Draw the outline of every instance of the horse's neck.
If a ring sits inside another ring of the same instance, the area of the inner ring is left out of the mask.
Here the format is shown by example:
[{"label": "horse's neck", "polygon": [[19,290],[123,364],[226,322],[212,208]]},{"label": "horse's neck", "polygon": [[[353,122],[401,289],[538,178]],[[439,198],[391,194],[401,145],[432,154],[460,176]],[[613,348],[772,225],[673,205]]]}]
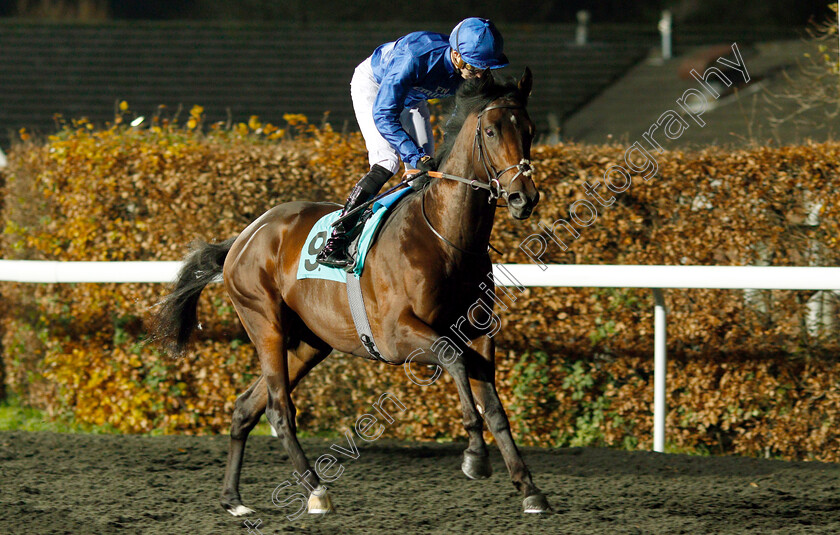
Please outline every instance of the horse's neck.
[{"label": "horse's neck", "polygon": [[[488,202],[489,196],[487,192],[453,180],[445,179],[438,179],[429,187],[427,203],[427,214],[435,229],[448,240],[463,250],[477,252],[486,251],[492,229],[495,205]],[[470,162],[471,151],[468,149],[459,151],[460,157],[455,157],[454,151],[440,171],[468,179],[476,179],[475,173]]]}]

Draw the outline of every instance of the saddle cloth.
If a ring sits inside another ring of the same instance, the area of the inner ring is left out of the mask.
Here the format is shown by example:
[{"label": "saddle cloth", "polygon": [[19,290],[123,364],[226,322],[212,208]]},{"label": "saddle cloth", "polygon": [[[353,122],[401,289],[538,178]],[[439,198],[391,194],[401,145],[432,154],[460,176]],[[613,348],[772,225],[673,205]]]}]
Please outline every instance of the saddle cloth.
[{"label": "saddle cloth", "polygon": [[[332,230],[331,223],[339,217],[340,209],[324,216],[316,222],[308,234],[301,252],[297,275],[297,279],[316,278],[346,283],[348,272],[343,269],[327,267],[318,263],[316,259],[317,254],[323,249]],[[358,237],[350,248],[356,260],[352,273],[359,277],[363,270],[366,256],[373,243],[379,226],[397,202],[413,190],[406,187],[375,201],[371,208],[371,215],[367,219]]]}]

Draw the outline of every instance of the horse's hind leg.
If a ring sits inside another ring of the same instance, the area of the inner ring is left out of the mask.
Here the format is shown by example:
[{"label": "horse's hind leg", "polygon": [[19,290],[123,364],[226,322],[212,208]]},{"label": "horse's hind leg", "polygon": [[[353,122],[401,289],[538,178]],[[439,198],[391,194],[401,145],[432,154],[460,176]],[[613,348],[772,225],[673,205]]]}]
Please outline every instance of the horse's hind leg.
[{"label": "horse's hind leg", "polygon": [[[238,489],[245,445],[248,435],[254,428],[265,411],[268,398],[266,382],[264,376],[260,376],[244,393],[237,398],[230,431],[231,439],[221,499],[222,507],[235,516],[250,514],[253,510],[243,505]],[[331,348],[322,343],[314,346],[302,341],[298,347],[288,352],[289,375],[292,390],[304,376],[330,353]],[[320,509],[332,508],[327,495],[316,496],[314,500],[322,503],[318,503]]]},{"label": "horse's hind leg", "polygon": [[[301,341],[296,348],[288,351],[288,359],[290,384],[290,391],[294,389],[302,378],[313,368],[331,353],[332,348],[313,335],[309,336],[311,332],[298,320],[295,326],[296,333],[301,336],[306,336],[313,344]],[[315,514],[332,512],[334,508],[326,487],[318,486],[309,496],[307,507],[309,513]]]},{"label": "horse's hind leg", "polygon": [[[291,388],[313,366],[312,359],[322,359],[326,355],[321,348],[311,348],[311,359],[302,358],[305,364],[301,366],[301,360],[296,358],[291,367],[286,351],[286,336],[293,314],[282,302],[276,308],[269,303],[255,303],[253,299],[245,307],[235,295],[230,295],[242,323],[258,353],[263,375],[254,385],[241,405],[240,416],[243,422],[242,426],[232,425],[231,449],[221,503],[234,514],[237,510],[244,514],[248,512],[244,506],[231,500],[239,500],[238,482],[244,448],[245,437],[255,424],[264,408],[269,422],[282,440],[295,469],[299,483],[317,496],[323,496],[323,489],[317,476],[311,467],[296,437],[295,410],[290,396]],[[254,304],[258,304],[267,309],[264,313]],[[270,309],[275,309],[277,313],[271,314]],[[227,506],[233,506],[234,512]],[[253,398],[254,404],[248,403]]]},{"label": "horse's hind leg", "polygon": [[[268,395],[268,402],[266,408],[266,416],[282,441],[293,465],[298,470],[292,474],[298,483],[309,491],[310,495],[307,506],[309,513],[324,513],[332,511],[333,507],[327,491],[310,465],[296,436],[296,411],[290,395],[296,383],[292,381],[293,371],[302,361],[293,362],[298,357],[302,357],[304,370],[299,370],[304,373],[314,365],[313,360],[321,361],[327,354],[315,348],[310,348],[312,352],[308,353],[303,345],[287,356],[285,350],[285,338],[280,338],[284,358],[263,360],[261,353],[261,363],[266,380]],[[292,312],[281,305],[281,319],[283,327],[288,329],[294,317]]]},{"label": "horse's hind leg", "polygon": [[475,352],[469,351],[465,354],[472,387],[478,404],[483,410],[483,416],[499,447],[515,487],[524,495],[523,508],[525,513],[539,513],[551,511],[550,506],[542,491],[533,482],[529,471],[513,439],[508,419],[495,387],[495,348],[492,339],[486,336],[473,341],[479,349]]},{"label": "horse's hind leg", "polygon": [[239,516],[251,513],[253,509],[243,506],[239,492],[239,480],[244,453],[245,445],[249,433],[256,425],[265,410],[267,399],[267,391],[264,377],[260,376],[244,393],[237,398],[232,419],[230,434],[231,439],[224,480],[223,488],[220,501],[223,507],[234,516]]}]

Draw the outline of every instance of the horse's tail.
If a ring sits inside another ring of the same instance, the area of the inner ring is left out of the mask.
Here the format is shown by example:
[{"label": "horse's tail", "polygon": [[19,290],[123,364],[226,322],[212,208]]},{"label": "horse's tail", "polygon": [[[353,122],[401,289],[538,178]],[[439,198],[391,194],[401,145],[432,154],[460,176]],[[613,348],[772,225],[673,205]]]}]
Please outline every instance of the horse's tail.
[{"label": "horse's tail", "polygon": [[153,324],[153,338],[159,342],[170,355],[177,357],[183,354],[192,333],[198,324],[197,313],[197,305],[200,294],[206,285],[218,277],[223,271],[224,261],[236,238],[232,238],[217,244],[209,244],[199,240],[192,244],[191,250],[178,274],[172,292],[160,303],[160,310],[155,316]]}]

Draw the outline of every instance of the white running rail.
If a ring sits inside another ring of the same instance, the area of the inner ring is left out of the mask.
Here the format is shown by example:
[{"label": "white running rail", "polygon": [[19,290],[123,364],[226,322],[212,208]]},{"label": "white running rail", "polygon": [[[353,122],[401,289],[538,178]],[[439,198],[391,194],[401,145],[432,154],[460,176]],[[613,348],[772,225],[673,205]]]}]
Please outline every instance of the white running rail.
[{"label": "white running rail", "polygon": [[[569,265],[504,264],[493,266],[498,283],[506,286],[543,287],[587,287],[648,288],[653,290],[655,299],[654,384],[654,428],[653,451],[663,452],[665,440],[666,392],[666,312],[662,290],[691,288],[710,289],[840,290],[840,267],[693,266],[629,265]],[[123,262],[73,262],[0,260],[0,281],[31,283],[167,283],[173,281],[182,262],[147,261]]]}]

